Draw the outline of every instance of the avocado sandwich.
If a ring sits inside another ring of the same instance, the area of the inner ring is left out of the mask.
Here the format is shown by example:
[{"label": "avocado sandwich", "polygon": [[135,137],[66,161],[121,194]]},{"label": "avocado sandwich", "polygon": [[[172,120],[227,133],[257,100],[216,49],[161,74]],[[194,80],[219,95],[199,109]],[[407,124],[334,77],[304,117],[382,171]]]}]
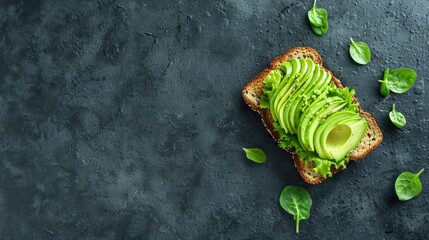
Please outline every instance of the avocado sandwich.
[{"label": "avocado sandwich", "polygon": [[362,110],[357,100],[354,96],[355,92],[347,87],[343,87],[340,81],[328,70],[322,66],[322,59],[315,49],[305,47],[298,47],[290,50],[272,61],[269,69],[265,69],[250,81],[242,90],[243,99],[253,110],[259,113],[267,130],[281,147],[291,153],[296,167],[301,177],[310,184],[318,184],[340,170],[345,169],[350,160],[356,161],[365,157],[382,142],[383,134],[371,114]]}]

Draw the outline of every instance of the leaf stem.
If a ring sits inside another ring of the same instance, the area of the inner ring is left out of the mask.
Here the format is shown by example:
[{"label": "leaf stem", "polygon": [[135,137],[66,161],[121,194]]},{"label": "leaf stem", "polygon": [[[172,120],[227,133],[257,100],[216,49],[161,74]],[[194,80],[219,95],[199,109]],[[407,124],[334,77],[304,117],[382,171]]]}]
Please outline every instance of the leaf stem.
[{"label": "leaf stem", "polygon": [[313,15],[316,16],[317,16],[316,9],[316,1],[318,0],[314,0],[312,11],[313,11]]},{"label": "leaf stem", "polygon": [[424,168],[420,170],[417,174],[417,176],[420,176],[421,174],[424,170]]},{"label": "leaf stem", "polygon": [[296,233],[299,233],[299,225],[300,219],[298,218],[296,222]]},{"label": "leaf stem", "polygon": [[393,103],[392,108],[392,112],[396,112],[395,105],[395,103]]}]

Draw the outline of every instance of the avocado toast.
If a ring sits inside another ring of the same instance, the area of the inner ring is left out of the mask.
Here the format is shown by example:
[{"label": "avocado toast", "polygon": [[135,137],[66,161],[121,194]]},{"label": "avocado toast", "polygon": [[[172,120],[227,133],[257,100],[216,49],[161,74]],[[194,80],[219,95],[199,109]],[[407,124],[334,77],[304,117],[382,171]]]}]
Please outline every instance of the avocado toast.
[{"label": "avocado toast", "polygon": [[311,184],[319,183],[345,167],[350,160],[359,160],[366,156],[381,143],[383,136],[375,120],[370,113],[363,111],[354,95],[354,91],[343,87],[340,81],[328,70],[322,66],[322,58],[314,49],[306,47],[298,47],[290,50],[272,61],[269,69],[265,69],[251,80],[242,90],[243,99],[253,110],[259,113],[267,130],[281,147],[290,152],[300,175],[305,181]]}]

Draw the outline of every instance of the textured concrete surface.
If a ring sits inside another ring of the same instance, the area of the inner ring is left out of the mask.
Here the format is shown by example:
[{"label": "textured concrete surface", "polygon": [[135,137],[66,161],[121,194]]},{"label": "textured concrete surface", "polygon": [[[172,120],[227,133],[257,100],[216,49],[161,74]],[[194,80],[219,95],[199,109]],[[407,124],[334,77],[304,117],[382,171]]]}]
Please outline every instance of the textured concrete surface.
[{"label": "textured concrete surface", "polygon": [[[221,1],[125,1],[81,1],[13,0],[0,2],[0,239],[328,239],[429,239],[427,229],[429,216],[428,91],[427,64],[429,60],[429,2],[422,0],[368,1],[321,1],[320,5],[329,11],[330,30],[324,37],[317,37],[311,31],[305,16],[312,1],[225,0]],[[346,170],[320,185],[310,186],[300,179],[288,154],[277,147],[263,127],[258,116],[243,103],[240,92],[245,83],[266,66],[272,58],[295,46],[312,46],[320,52],[327,66],[347,85],[355,88],[363,108],[374,115],[386,137],[382,145],[363,161],[350,164]],[[314,199],[311,217],[301,223],[301,234],[294,234],[294,219],[282,210],[278,203],[279,193],[288,183],[305,187]],[[413,67],[418,73],[417,83],[409,92],[384,99],[379,95],[379,82],[385,67],[394,68]],[[428,170],[422,174],[423,190],[421,195],[408,202],[398,202],[394,192],[394,180],[403,170],[418,172],[422,167]],[[348,54],[349,37],[366,42],[372,49],[372,62],[365,66],[354,64]],[[245,159],[242,147],[262,147],[269,157],[265,165],[256,165]],[[389,122],[388,113],[393,102],[409,121],[403,130],[398,130]]]}]

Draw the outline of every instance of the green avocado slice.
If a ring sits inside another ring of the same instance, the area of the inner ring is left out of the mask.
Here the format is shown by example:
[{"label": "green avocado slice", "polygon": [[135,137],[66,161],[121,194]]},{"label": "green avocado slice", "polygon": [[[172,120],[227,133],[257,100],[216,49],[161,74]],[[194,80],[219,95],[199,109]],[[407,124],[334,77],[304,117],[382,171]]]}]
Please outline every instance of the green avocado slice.
[{"label": "green avocado slice", "polygon": [[270,110],[274,115],[273,119],[279,120],[278,106],[280,103],[283,97],[288,91],[291,87],[296,77],[297,73],[299,73],[301,69],[301,64],[299,60],[299,59],[294,58],[288,61],[289,65],[283,65],[280,67],[284,66],[283,69],[287,71],[282,81],[279,85],[278,88],[274,94],[274,98],[272,102],[272,104],[270,104]]},{"label": "green avocado slice", "polygon": [[301,66],[301,70],[298,75],[296,73],[296,78],[291,86],[285,94],[281,96],[281,99],[279,103],[278,108],[276,111],[278,113],[278,117],[280,124],[284,130],[288,133],[291,133],[291,127],[289,126],[287,121],[285,121],[285,117],[284,113],[286,106],[291,94],[292,94],[296,91],[302,86],[305,81],[303,81],[303,79],[307,79],[311,72],[307,71],[309,66],[306,62],[306,59],[301,58],[300,61]]},{"label": "green avocado slice", "polygon": [[327,107],[326,104],[323,109],[322,109],[317,113],[317,117],[313,117],[308,124],[308,125],[305,130],[304,136],[303,137],[308,145],[307,144],[307,149],[310,151],[314,151],[314,133],[321,121],[331,114],[337,112],[342,109],[347,105],[347,102],[345,101],[341,98],[337,97],[333,97],[328,99],[332,101],[333,102],[329,102]]},{"label": "green avocado slice", "polygon": [[340,110],[347,104],[342,98],[338,97],[330,97],[332,98],[327,98],[319,102],[313,106],[311,108],[303,118],[299,125],[300,131],[298,134],[298,138],[303,148],[309,151],[314,151],[314,147],[313,140],[314,132],[321,120],[322,120],[328,115]]},{"label": "green avocado slice", "polygon": [[277,97],[286,84],[290,81],[290,78],[292,74],[292,66],[291,61],[287,61],[287,62],[281,64],[280,69],[284,74],[284,75],[279,84],[272,94],[272,97],[270,101],[270,106],[271,114],[273,118],[274,121],[277,121],[277,115],[275,111],[273,110],[275,109],[274,105],[276,102]]},{"label": "green avocado slice", "polygon": [[[340,111],[330,115],[330,116],[324,119],[316,130],[314,134],[314,143],[315,149],[317,153],[321,158],[332,159],[333,159],[332,155],[327,151],[323,151],[327,149],[325,145],[321,144],[321,136],[324,132],[327,127],[330,126],[330,123],[334,123],[334,124],[345,119],[351,119],[360,120],[360,118],[356,113],[348,111]],[[322,146],[323,145],[323,149]]]},{"label": "green avocado slice", "polygon": [[314,135],[314,139],[316,151],[321,158],[332,159],[333,159],[333,157],[326,147],[326,142],[322,142],[322,135],[326,132],[328,127],[334,124],[334,125],[341,121],[346,120],[356,120],[356,121],[360,120],[360,116],[358,116],[355,112],[347,111],[341,111],[335,113],[331,115],[323,121],[321,125],[317,128],[315,133]]},{"label": "green avocado slice", "polygon": [[304,149],[309,150],[308,144],[307,140],[309,139],[305,137],[306,128],[309,126],[309,122],[314,118],[318,111],[324,107],[329,102],[328,98],[324,98],[324,99],[311,106],[307,109],[306,114],[303,115],[299,123],[298,128],[299,130],[297,134],[298,139],[301,145]]},{"label": "green avocado slice", "polygon": [[[315,105],[320,104],[320,102],[328,100],[327,99],[326,94],[327,96],[329,88],[325,88],[318,96],[314,94],[312,94],[310,98],[311,103],[309,104],[301,115],[297,126],[297,130],[298,140],[300,135],[303,135],[305,129],[303,128],[302,127],[304,123],[303,124],[304,120],[306,125],[310,119],[314,114],[315,113],[310,113],[310,110],[314,109]],[[307,119],[306,117],[307,115]]]},{"label": "green avocado slice", "polygon": [[366,120],[363,119],[359,121],[347,122],[343,121],[333,128],[329,133],[326,139],[322,139],[322,141],[326,142],[326,146],[328,151],[332,156],[335,160],[339,160],[343,158],[348,154],[359,144],[365,133],[367,128],[368,124]]},{"label": "green avocado slice", "polygon": [[[288,64],[281,65],[281,69],[285,70],[285,75],[275,94],[276,95],[276,99],[272,108],[270,109],[276,110],[278,109],[278,105],[281,99],[281,97],[290,87],[293,84],[296,74],[300,72],[301,68],[301,65],[299,59],[292,59],[287,62]],[[286,74],[289,73],[291,74]]]},{"label": "green avocado slice", "polygon": [[285,113],[284,111],[286,124],[290,127],[291,133],[296,133],[295,112],[296,107],[299,102],[299,100],[308,88],[308,86],[311,86],[317,79],[317,77],[319,73],[319,68],[313,62],[311,59],[307,59],[308,66],[308,70],[310,73],[307,79],[303,79],[304,83],[296,92],[291,95],[285,107]]},{"label": "green avocado slice", "polygon": [[315,148],[320,157],[330,159],[340,160],[352,151],[360,142],[366,131],[368,122],[354,112],[348,111],[342,111],[331,115],[326,120],[320,127],[315,134],[314,139],[315,143],[316,141],[321,145]]},{"label": "green avocado slice", "polygon": [[302,114],[307,108],[316,98],[319,95],[323,95],[321,90],[325,90],[327,85],[328,85],[331,78],[329,74],[321,68],[317,67],[319,71],[319,75],[317,80],[313,84],[309,85],[307,90],[304,91],[304,92],[298,100],[300,101],[295,105],[295,110],[294,108],[295,113],[293,114],[294,120],[295,132],[300,120],[300,118]]}]

